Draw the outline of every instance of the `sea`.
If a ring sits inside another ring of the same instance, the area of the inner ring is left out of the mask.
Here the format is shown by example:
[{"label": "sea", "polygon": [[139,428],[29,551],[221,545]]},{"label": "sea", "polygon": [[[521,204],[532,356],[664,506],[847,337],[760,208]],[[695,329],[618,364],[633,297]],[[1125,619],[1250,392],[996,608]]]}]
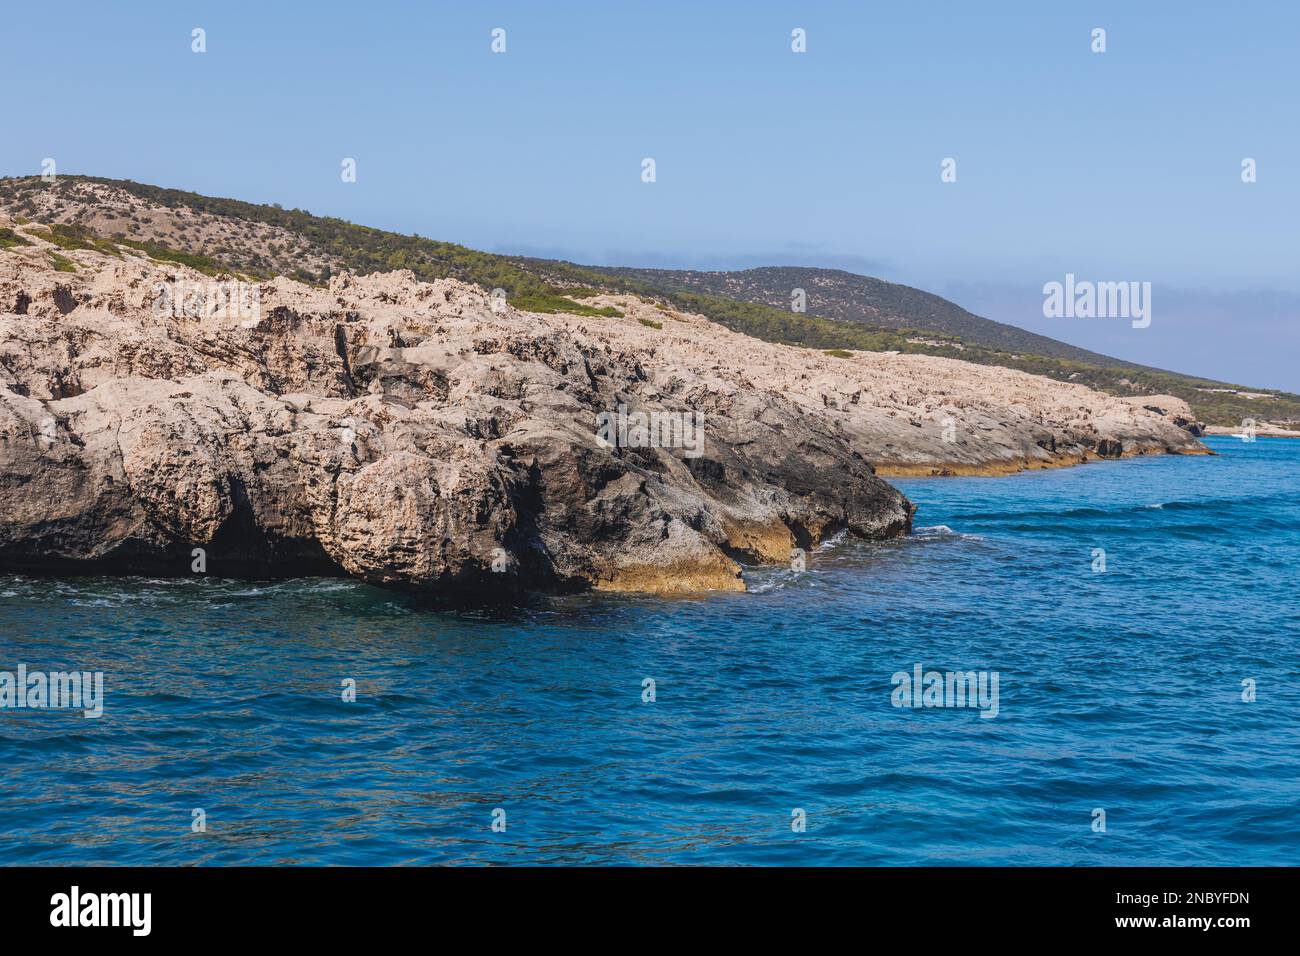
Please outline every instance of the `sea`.
[{"label": "sea", "polygon": [[671,598],[601,594],[536,598],[517,608],[452,610],[342,579],[0,578],[0,672],[102,674],[101,715],[67,707],[0,707],[0,864],[335,865],[779,865],[824,866],[1300,864],[1300,440],[1207,438],[1216,456],[1140,458],[1002,477],[897,480],[918,507],[913,535],[889,542],[833,541],[806,556],[806,566],[746,571],[747,592]]}]

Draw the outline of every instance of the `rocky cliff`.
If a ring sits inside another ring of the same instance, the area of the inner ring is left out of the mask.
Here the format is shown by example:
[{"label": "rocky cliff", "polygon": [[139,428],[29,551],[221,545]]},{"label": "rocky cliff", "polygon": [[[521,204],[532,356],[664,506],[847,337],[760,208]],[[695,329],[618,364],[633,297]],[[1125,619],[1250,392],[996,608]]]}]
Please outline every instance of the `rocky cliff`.
[{"label": "rocky cliff", "polygon": [[373,583],[457,597],[589,587],[666,592],[741,587],[740,563],[783,562],[841,530],[872,539],[905,534],[913,508],[872,466],[891,473],[999,472],[1121,455],[1202,450],[1176,419],[1191,415],[1175,400],[1122,400],[1013,371],[936,358],[860,353],[837,356],[758,341],[635,297],[602,297],[589,303],[622,314],[587,318],[519,312],[480,288],[449,280],[421,284],[408,273],[333,277],[327,290],[280,278],[253,286],[153,260],[128,248],[56,249],[33,227],[0,218],[15,240],[0,250],[0,568],[12,571],[75,571],[261,574],[345,573]]}]

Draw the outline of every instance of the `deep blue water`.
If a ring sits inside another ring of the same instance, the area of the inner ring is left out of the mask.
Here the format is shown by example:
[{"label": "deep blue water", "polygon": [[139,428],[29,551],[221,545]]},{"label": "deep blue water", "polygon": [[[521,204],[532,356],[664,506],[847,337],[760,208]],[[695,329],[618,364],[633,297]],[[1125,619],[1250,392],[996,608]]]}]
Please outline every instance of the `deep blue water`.
[{"label": "deep blue water", "polygon": [[[919,507],[914,538],[882,544],[846,542],[814,553],[805,574],[770,569],[749,575],[752,592],[679,600],[594,596],[550,600],[508,615],[435,612],[379,590],[334,579],[279,582],[0,579],[0,669],[104,670],[107,687],[102,719],[57,710],[0,710],[0,863],[265,864],[536,863],[829,864],[1294,864],[1300,862],[1300,441],[1210,439],[1219,457],[1141,459],[995,479],[899,480]],[[999,672],[999,711],[894,708],[891,674],[924,668]],[[192,808],[206,810],[207,833],[191,833]],[[357,701],[340,700],[341,679],[357,680]],[[642,702],[642,678],[656,680],[656,702]],[[806,832],[791,831],[794,807],[807,812]],[[1106,810],[1106,833],[1092,832],[1094,807]],[[1093,572],[1093,548],[1106,549],[1106,573]],[[1242,701],[1244,678],[1256,680],[1257,700]],[[496,807],[506,810],[506,832],[490,828]]]}]

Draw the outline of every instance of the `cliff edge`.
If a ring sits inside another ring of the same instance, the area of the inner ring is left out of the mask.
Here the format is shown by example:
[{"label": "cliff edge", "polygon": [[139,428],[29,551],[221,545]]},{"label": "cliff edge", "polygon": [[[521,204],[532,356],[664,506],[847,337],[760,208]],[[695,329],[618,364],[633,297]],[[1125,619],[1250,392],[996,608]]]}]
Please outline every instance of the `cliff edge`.
[{"label": "cliff edge", "polygon": [[199,272],[106,242],[93,249],[56,248],[35,227],[0,218],[13,239],[0,252],[0,567],[8,571],[186,574],[201,565],[207,572],[246,575],[344,573],[372,583],[444,595],[497,597],[519,589],[565,590],[588,587],[660,592],[742,588],[741,563],[783,562],[842,530],[871,539],[908,533],[911,503],[876,474],[992,473],[1121,455],[1201,451],[1177,401],[1124,400],[1027,374],[938,358],[870,353],[829,354],[759,341],[633,296],[603,296],[586,302],[603,316],[521,313],[484,289],[453,280],[419,283],[409,272],[333,277],[327,289],[282,278],[260,283]]}]

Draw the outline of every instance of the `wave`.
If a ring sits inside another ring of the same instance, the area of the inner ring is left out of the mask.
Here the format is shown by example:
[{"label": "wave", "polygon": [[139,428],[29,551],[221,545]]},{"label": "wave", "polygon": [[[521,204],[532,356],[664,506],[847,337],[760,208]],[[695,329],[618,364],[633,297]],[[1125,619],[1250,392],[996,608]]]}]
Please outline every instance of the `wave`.
[{"label": "wave", "polygon": [[788,586],[799,582],[801,578],[807,578],[810,572],[797,572],[788,568],[755,568],[746,570],[744,577],[746,585],[746,591],[750,594],[766,594],[781,590]]},{"label": "wave", "polygon": [[981,541],[985,539],[980,535],[958,532],[945,524],[914,528],[911,537],[926,540],[956,540]]},{"label": "wave", "polygon": [[1195,499],[1178,499],[1137,504],[1126,504],[1112,507],[1098,506],[1087,506],[1064,508],[1042,508],[1019,510],[963,512],[957,517],[977,521],[1022,520],[1036,518],[1044,518],[1053,520],[1123,518],[1155,510],[1182,512],[1212,511],[1218,513],[1248,509],[1257,509],[1261,506],[1280,501],[1291,502],[1294,496],[1273,494],[1238,497],[1219,497]]},{"label": "wave", "polygon": [[815,547],[814,551],[824,551],[836,547],[844,542],[848,533],[847,529],[843,529],[833,534]]}]

